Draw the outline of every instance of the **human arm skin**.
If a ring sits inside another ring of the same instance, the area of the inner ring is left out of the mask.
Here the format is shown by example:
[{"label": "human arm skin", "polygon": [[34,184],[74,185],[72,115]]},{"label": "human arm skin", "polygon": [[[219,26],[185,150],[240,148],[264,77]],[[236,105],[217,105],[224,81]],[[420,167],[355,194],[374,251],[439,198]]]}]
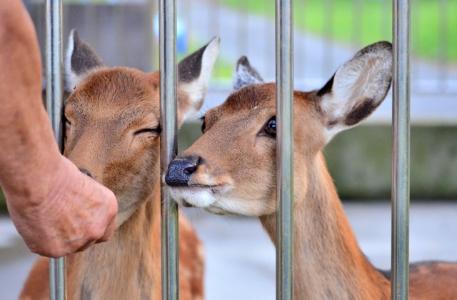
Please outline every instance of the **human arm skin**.
[{"label": "human arm skin", "polygon": [[87,176],[82,174],[72,163],[60,154],[46,113],[43,107],[41,97],[41,65],[38,44],[32,22],[20,0],[0,1],[0,183],[6,196],[9,213],[16,227],[28,246],[32,251],[45,256],[56,257],[65,255],[82,249],[93,243],[106,240],[112,235],[117,208],[117,202],[113,193]]}]

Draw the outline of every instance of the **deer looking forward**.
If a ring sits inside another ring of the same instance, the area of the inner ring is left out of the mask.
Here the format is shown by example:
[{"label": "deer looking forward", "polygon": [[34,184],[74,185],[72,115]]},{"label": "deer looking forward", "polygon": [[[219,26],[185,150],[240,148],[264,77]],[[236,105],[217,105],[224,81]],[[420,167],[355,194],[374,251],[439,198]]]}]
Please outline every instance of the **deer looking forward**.
[{"label": "deer looking forward", "polygon": [[[308,92],[294,92],[294,179],[295,183],[294,208],[294,299],[390,299],[390,284],[388,275],[375,269],[359,248],[324,160],[322,150],[335,134],[356,125],[371,114],[385,98],[391,84],[392,48],[389,42],[379,42],[363,49],[341,67],[321,89]],[[275,242],[276,202],[276,126],[275,83],[264,83],[259,75],[249,64],[248,58],[242,57],[238,63],[234,91],[222,105],[212,109],[205,114],[202,128],[203,134],[196,142],[171,162],[165,179],[178,203],[200,207],[215,214],[233,214],[258,217],[273,242]],[[410,284],[410,299],[457,299],[457,264],[430,262],[411,265]]]},{"label": "deer looking forward", "polygon": [[[119,207],[116,232],[110,241],[92,246],[83,252],[68,256],[66,268],[68,299],[161,299],[160,187],[161,183],[159,165],[160,125],[159,72],[148,73],[124,67],[111,68],[102,65],[101,61],[89,46],[80,40],[77,33],[73,31],[70,36],[66,60],[66,89],[70,94],[65,104],[66,136],[64,154],[86,174],[110,188],[117,196]],[[179,126],[189,116],[201,107],[213,66],[219,51],[219,39],[215,38],[210,43],[181,61],[179,65],[178,96],[178,118]],[[203,299],[203,256],[201,244],[188,222],[181,215],[179,219],[180,239],[179,246],[180,264],[180,299]],[[21,299],[49,299],[48,280],[48,259],[40,258],[33,268],[22,292]]]}]

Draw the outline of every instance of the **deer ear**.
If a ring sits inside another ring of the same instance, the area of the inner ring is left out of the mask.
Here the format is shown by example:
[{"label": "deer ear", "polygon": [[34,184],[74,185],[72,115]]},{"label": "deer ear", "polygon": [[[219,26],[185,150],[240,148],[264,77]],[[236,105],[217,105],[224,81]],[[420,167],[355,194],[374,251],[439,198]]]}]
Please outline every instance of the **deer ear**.
[{"label": "deer ear", "polygon": [[256,69],[251,66],[249,61],[246,56],[242,56],[237,60],[236,70],[233,82],[233,89],[238,90],[245,86],[264,82],[263,78],[259,74]]},{"label": "deer ear", "polygon": [[386,96],[390,87],[392,78],[392,45],[388,42],[379,42],[366,47],[361,50],[350,60],[340,67],[332,77],[317,93],[320,110],[323,114],[327,135],[328,142],[334,135],[343,130],[354,126],[367,117],[379,106]]},{"label": "deer ear", "polygon": [[101,60],[90,46],[81,40],[77,31],[73,29],[70,34],[65,60],[65,90],[68,92],[72,92],[79,82],[93,69],[103,66]]},{"label": "deer ear", "polygon": [[186,119],[193,116],[202,107],[204,98],[206,94],[213,67],[219,53],[219,49],[220,41],[219,37],[214,37],[209,43],[185,58],[179,63],[178,68],[179,81],[178,84],[179,91],[184,92],[185,97],[179,97],[178,110],[178,119],[180,125]]}]

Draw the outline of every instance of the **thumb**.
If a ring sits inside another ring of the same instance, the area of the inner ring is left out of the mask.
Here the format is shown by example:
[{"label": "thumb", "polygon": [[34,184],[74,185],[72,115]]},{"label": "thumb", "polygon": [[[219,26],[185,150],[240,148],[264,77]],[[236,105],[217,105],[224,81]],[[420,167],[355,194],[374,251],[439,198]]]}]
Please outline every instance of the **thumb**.
[{"label": "thumb", "polygon": [[105,231],[103,235],[97,242],[103,242],[109,240],[113,235],[116,228],[116,218],[118,210],[118,203],[116,198],[113,192],[104,186],[98,183],[95,183],[98,185],[100,192],[100,200],[105,202],[106,206],[106,212],[105,223],[106,227]]},{"label": "thumb", "polygon": [[94,200],[98,202],[99,208],[99,213],[98,217],[100,218],[98,221],[100,225],[104,230],[103,235],[96,242],[102,242],[106,241],[111,238],[116,228],[116,218],[118,210],[118,202],[113,192],[98,182],[87,176],[83,175],[86,181],[86,187],[91,187],[92,191],[92,196]]}]

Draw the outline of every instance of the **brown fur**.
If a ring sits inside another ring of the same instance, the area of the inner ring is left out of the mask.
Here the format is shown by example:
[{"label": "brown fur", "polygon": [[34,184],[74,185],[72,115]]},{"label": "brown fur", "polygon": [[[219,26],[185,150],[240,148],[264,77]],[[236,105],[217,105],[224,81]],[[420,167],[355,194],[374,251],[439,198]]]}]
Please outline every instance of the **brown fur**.
[{"label": "brown fur", "polygon": [[[94,179],[102,183],[115,192],[119,202],[118,227],[113,238],[107,242],[91,246],[86,251],[68,256],[66,260],[67,294],[68,299],[161,299],[160,195],[159,148],[160,142],[159,133],[144,133],[135,137],[134,132],[143,128],[157,127],[160,123],[159,82],[158,73],[147,74],[136,70],[125,68],[102,68],[89,75],[68,98],[65,109],[65,116],[70,123],[66,129],[65,153],[77,166],[90,172]],[[190,224],[181,216],[179,220],[180,230],[179,252],[180,258],[180,299],[202,299],[204,295],[203,284],[203,253],[202,246]],[[49,299],[48,278],[48,259],[40,258],[33,267],[19,299]],[[187,103],[187,95],[180,90],[180,102]]]},{"label": "brown fur", "polygon": [[[373,267],[361,251],[348,221],[334,185],[326,166],[322,151],[327,141],[324,131],[327,122],[319,105],[319,95],[315,92],[303,93],[295,91],[294,108],[294,179],[295,194],[294,203],[294,299],[390,299],[390,280]],[[189,180],[190,187],[179,186],[171,188],[178,201],[183,200],[212,212],[257,216],[273,241],[276,237],[276,140],[263,133],[262,129],[268,120],[275,115],[275,84],[258,84],[243,88],[232,94],[224,104],[209,111],[205,116],[206,131],[194,144],[180,155],[180,159],[191,156],[199,156],[203,162]],[[448,263],[420,264],[411,268],[410,285],[410,299],[457,299],[457,265]],[[197,191],[205,197],[198,198],[193,196]],[[199,198],[213,199],[202,204]],[[364,108],[357,112],[365,111],[369,114],[372,110]]]}]

